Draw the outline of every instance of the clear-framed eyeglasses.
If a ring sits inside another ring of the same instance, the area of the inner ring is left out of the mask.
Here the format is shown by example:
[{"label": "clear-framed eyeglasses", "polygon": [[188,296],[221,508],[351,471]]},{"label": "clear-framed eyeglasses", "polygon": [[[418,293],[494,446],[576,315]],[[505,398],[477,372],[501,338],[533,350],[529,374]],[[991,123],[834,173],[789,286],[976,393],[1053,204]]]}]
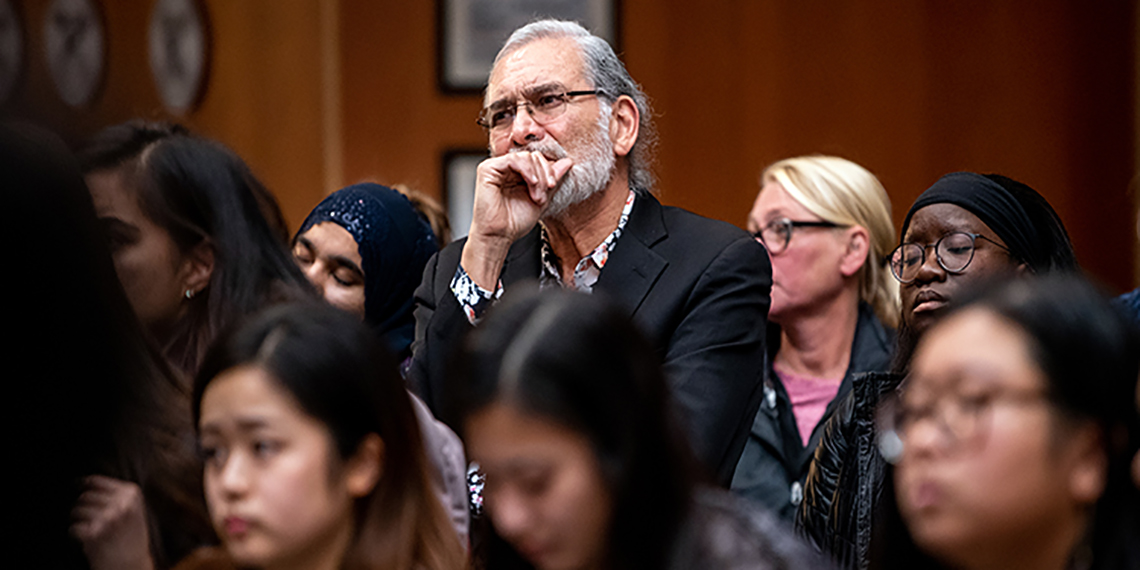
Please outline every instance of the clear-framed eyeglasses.
[{"label": "clear-framed eyeglasses", "polygon": [[533,120],[540,125],[545,125],[562,115],[565,111],[569,102],[576,97],[595,96],[603,97],[607,95],[603,89],[557,92],[541,92],[525,96],[523,101],[503,101],[495,103],[482,109],[476,121],[480,125],[484,127],[491,135],[499,135],[509,131],[515,120],[519,107],[525,107]]},{"label": "clear-framed eyeglasses", "polygon": [[786,218],[779,218],[769,222],[760,230],[751,235],[763,243],[769,253],[774,255],[782,252],[788,248],[794,228],[836,228],[845,226],[827,221],[799,221]]},{"label": "clear-framed eyeglasses", "polygon": [[955,274],[964,272],[973,259],[976,249],[976,240],[981,238],[1009,253],[1009,249],[984,235],[965,232],[954,232],[944,236],[932,245],[921,245],[914,243],[905,243],[897,247],[890,256],[889,263],[893,276],[900,282],[904,284],[914,281],[925,261],[927,249],[934,248],[937,261],[943,270]]},{"label": "clear-framed eyeglasses", "polygon": [[895,464],[901,459],[909,437],[917,426],[930,421],[939,431],[945,448],[955,450],[977,443],[989,432],[994,409],[1000,406],[1023,406],[1050,402],[1042,390],[987,390],[967,395],[956,391],[941,394],[927,402],[910,403],[898,392],[892,392],[885,397],[876,410],[876,439],[880,454],[890,463]]}]

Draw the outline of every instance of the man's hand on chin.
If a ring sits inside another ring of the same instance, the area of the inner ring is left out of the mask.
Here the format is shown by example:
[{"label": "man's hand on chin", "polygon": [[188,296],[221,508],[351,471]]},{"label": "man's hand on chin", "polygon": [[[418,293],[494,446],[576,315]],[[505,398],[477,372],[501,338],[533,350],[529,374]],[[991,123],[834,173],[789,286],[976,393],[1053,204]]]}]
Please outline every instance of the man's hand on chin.
[{"label": "man's hand on chin", "polygon": [[530,231],[538,221],[549,202],[550,196],[574,163],[569,157],[553,161],[539,152],[521,151],[490,158],[480,163],[477,170],[473,216],[467,242],[462,253],[461,265],[476,284],[485,289],[494,290],[502,264],[512,243]]}]

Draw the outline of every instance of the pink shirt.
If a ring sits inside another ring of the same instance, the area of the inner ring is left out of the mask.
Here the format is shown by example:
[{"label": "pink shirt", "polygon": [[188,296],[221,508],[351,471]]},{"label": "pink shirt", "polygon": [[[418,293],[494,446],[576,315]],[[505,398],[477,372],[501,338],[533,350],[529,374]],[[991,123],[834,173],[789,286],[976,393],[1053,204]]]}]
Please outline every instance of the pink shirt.
[{"label": "pink shirt", "polygon": [[802,442],[804,446],[808,445],[812,432],[823,416],[829,403],[834,399],[838,391],[842,378],[836,379],[823,379],[796,375],[780,369],[773,364],[773,369],[783,384],[792,404],[793,413]]}]

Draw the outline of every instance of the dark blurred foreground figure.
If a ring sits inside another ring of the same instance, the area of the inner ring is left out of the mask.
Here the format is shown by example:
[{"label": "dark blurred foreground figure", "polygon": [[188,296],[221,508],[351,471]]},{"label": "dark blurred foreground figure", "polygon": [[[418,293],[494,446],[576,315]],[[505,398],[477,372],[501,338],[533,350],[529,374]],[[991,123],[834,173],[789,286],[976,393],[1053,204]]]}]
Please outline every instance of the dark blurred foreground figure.
[{"label": "dark blurred foreground figure", "polygon": [[284,223],[275,199],[237,155],[219,143],[191,134],[178,125],[134,121],[109,127],[98,133],[80,154],[81,164],[99,217],[108,236],[117,272],[136,314],[163,349],[165,357],[189,378],[193,376],[210,342],[225,327],[275,302],[309,297],[313,291],[288,254]]},{"label": "dark blurred foreground figure", "polygon": [[694,476],[695,460],[675,414],[657,354],[621,311],[596,295],[548,289],[504,301],[466,340],[449,393],[471,457],[486,471],[485,506],[495,533],[486,545],[486,568],[617,568],[628,569],[753,568],[826,568],[774,518],[724,491],[698,485]]},{"label": "dark blurred foreground figure", "polygon": [[875,411],[883,395],[897,389],[909,367],[911,355],[919,337],[955,304],[968,288],[990,280],[1016,279],[1078,270],[1068,235],[1057,215],[1042,196],[1028,186],[1002,176],[960,172],[943,176],[914,202],[903,223],[901,243],[890,258],[891,273],[900,281],[901,323],[893,373],[863,375],[854,379],[851,392],[836,409],[815,452],[804,489],[805,495],[796,519],[797,529],[846,568],[866,568],[876,507],[883,487],[883,462],[875,447]]},{"label": "dark blurred foreground figure", "polygon": [[[296,262],[327,302],[360,318],[382,337],[401,363],[402,372],[411,354],[410,346],[414,337],[414,293],[429,258],[438,250],[432,229],[410,200],[396,190],[373,183],[360,183],[338,190],[321,201],[305,219],[293,241],[293,255]],[[466,464],[462,443],[446,425],[436,420],[425,404],[409,393],[418,418],[428,457],[433,467],[433,482],[462,540],[466,543],[469,521],[467,491],[465,482]]]},{"label": "dark blurred foreground figure", "polygon": [[1131,483],[1129,469],[1140,422],[1134,400],[1140,363],[1140,339],[1104,296],[1081,278],[1066,276],[1005,283],[968,302],[934,326],[918,345],[904,393],[885,401],[880,413],[882,450],[893,462],[894,492],[885,494],[883,524],[873,544],[877,568],[953,568],[969,570],[1017,568],[1112,570],[1140,569],[1140,491]]},{"label": "dark blurred foreground figure", "polygon": [[10,448],[6,477],[9,493],[4,566],[10,568],[166,568],[195,547],[213,540],[201,498],[200,465],[194,452],[187,396],[157,352],[149,345],[120,286],[77,163],[57,139],[28,127],[0,127],[0,191],[10,215],[8,225],[20,244],[12,249],[12,267],[33,272],[36,282],[6,304],[4,322],[11,333],[4,344],[9,392],[5,415]]},{"label": "dark blurred foreground figure", "polygon": [[[377,570],[458,570],[466,567],[466,556],[430,486],[428,469],[415,416],[395,363],[368,328],[341,310],[317,304],[276,306],[220,338],[207,355],[194,387],[193,410],[205,463],[204,484],[211,517],[230,562],[241,568],[334,570],[342,568]],[[219,557],[200,554],[179,569],[215,568]]]}]

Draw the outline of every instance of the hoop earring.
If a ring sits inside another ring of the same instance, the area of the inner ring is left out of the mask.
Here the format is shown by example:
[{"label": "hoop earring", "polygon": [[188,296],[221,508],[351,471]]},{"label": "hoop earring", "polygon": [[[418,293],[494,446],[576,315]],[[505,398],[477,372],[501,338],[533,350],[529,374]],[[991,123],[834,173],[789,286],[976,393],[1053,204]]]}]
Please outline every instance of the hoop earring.
[{"label": "hoop earring", "polygon": [[185,292],[185,298],[189,300],[190,299],[192,299],[196,292],[191,289],[187,289]]}]

